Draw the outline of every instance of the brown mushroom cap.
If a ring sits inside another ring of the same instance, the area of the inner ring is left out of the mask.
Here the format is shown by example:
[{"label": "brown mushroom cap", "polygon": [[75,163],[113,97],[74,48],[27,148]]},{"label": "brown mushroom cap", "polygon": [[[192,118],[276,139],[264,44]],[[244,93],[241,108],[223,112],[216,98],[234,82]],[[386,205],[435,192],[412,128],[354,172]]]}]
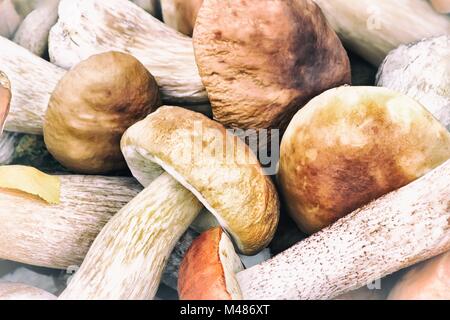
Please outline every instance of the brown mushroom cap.
[{"label": "brown mushroom cap", "polygon": [[126,129],[156,109],[160,104],[158,87],[153,77],[137,59],[130,55],[117,52],[108,52],[92,56],[81,62],[65,74],[52,94],[45,117],[44,128],[44,139],[49,152],[62,164],[72,170],[82,173],[104,173],[115,170],[127,168],[120,149],[120,138]]},{"label": "brown mushroom cap", "polygon": [[175,29],[184,34],[190,36],[192,35],[198,12],[204,0],[162,0],[161,2],[163,18],[164,22]]},{"label": "brown mushroom cap", "polygon": [[256,157],[247,145],[238,138],[227,131],[225,127],[201,114],[178,107],[163,106],[143,120],[135,124],[126,131],[121,140],[121,147],[129,168],[140,183],[146,186],[156,177],[165,171],[196,196],[201,203],[215,216],[222,227],[228,232],[241,252],[247,255],[255,254],[267,246],[272,239],[278,223],[279,215],[279,203],[277,193],[273,184],[269,177],[265,175]]},{"label": "brown mushroom cap", "polygon": [[8,114],[10,105],[11,97],[11,92],[10,83],[7,77],[4,73],[0,71],[0,134],[1,134]]},{"label": "brown mushroom cap", "polygon": [[415,266],[404,275],[391,291],[388,297],[391,300],[427,300],[431,299],[436,300],[450,300],[450,251],[441,255],[421,263]]},{"label": "brown mushroom cap", "polygon": [[203,233],[193,241],[180,266],[178,280],[178,292],[181,300],[231,300],[242,299],[242,295],[238,284],[234,274],[244,269],[238,255],[234,251],[233,245],[227,235],[223,232],[221,228],[213,228]]},{"label": "brown mushroom cap", "polygon": [[409,97],[384,88],[376,87],[344,87],[329,90],[312,100],[296,114],[285,133],[281,145],[278,178],[283,195],[290,213],[301,229],[309,233],[317,231],[363,205],[380,196],[407,184],[439,165],[450,157],[450,134],[424,107]]},{"label": "brown mushroom cap", "polygon": [[226,126],[245,129],[276,128],[284,129],[296,111],[314,96],[329,88],[344,84],[350,83],[350,67],[347,55],[337,36],[327,23],[319,8],[311,0],[299,1],[291,0],[257,1],[235,0],[228,1],[216,0],[205,0],[198,14],[193,37],[197,65],[212,105],[214,118]]}]

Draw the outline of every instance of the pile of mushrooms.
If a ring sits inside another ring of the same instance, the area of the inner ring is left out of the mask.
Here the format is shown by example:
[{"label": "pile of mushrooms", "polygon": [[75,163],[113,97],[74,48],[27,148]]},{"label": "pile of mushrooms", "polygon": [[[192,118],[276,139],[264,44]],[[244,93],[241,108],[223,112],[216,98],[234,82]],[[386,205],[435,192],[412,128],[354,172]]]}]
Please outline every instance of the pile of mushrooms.
[{"label": "pile of mushrooms", "polygon": [[[76,271],[62,292],[54,295],[31,282],[5,282],[0,278],[0,299],[156,299],[160,288],[172,287],[181,299],[219,300],[262,299],[342,299],[368,295],[363,286],[399,271],[403,272],[386,297],[390,299],[450,299],[450,94],[450,19],[445,1],[381,1],[263,0],[157,0],[139,1],[117,0],[0,0],[0,259],[37,267]],[[13,156],[18,134],[41,135],[42,148],[58,166],[45,171],[16,162]],[[268,258],[280,221],[289,222],[295,235],[304,234],[304,239]],[[352,86],[353,65],[364,65],[372,74],[363,86]],[[404,22],[408,28],[391,27]]]}]

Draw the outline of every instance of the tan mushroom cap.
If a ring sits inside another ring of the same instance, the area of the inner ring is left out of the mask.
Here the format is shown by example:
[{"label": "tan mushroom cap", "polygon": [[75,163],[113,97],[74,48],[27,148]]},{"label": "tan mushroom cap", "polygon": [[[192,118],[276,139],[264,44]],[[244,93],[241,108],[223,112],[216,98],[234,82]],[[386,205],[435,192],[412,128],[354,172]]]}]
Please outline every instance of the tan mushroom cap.
[{"label": "tan mushroom cap", "polygon": [[4,73],[0,71],[0,134],[1,134],[9,111],[11,98],[11,90],[10,83],[5,73]]},{"label": "tan mushroom cap", "polygon": [[232,237],[240,251],[246,254],[254,254],[266,246],[273,237],[278,222],[279,206],[277,194],[272,182],[264,173],[254,154],[240,139],[230,133],[220,124],[198,113],[177,107],[163,106],[143,120],[130,127],[125,133],[121,142],[122,151],[133,174],[145,187],[164,170],[194,194],[217,219]]},{"label": "tan mushroom cap", "polygon": [[193,37],[196,60],[202,80],[207,90],[212,106],[214,118],[228,127],[248,129],[277,128],[285,129],[291,118],[308,100],[327,89],[340,85],[350,83],[351,79],[349,60],[345,51],[337,36],[327,23],[319,8],[311,0],[299,1],[289,0],[257,1],[235,0],[226,1],[218,0],[205,0],[198,14]]},{"label": "tan mushroom cap", "polygon": [[160,105],[159,90],[154,78],[140,62],[132,56],[124,53],[114,52],[108,52],[92,56],[81,62],[63,76],[51,96],[44,123],[44,139],[49,152],[64,166],[76,172],[93,174],[98,173],[103,173],[126,168],[126,164],[120,150],[120,139],[123,133],[127,128],[153,111]]},{"label": "tan mushroom cap", "polygon": [[0,282],[0,300],[55,300],[56,296],[44,290],[20,283],[4,282]]},{"label": "tan mushroom cap", "polygon": [[442,163],[450,157],[450,134],[424,107],[409,97],[384,88],[376,87],[355,87],[346,86],[329,90],[310,101],[305,107],[296,114],[285,133],[281,144],[278,180],[289,211],[301,229],[309,233],[317,231],[372,200],[409,183]]},{"label": "tan mushroom cap", "polygon": [[411,268],[394,287],[389,294],[388,299],[393,300],[450,300],[450,250],[448,252],[419,264]]},{"label": "tan mushroom cap", "polygon": [[238,284],[234,274],[244,269],[238,255],[234,251],[231,241],[221,228],[213,228],[201,234],[190,246],[180,266],[178,278],[178,292],[180,300],[239,300],[243,298]]}]

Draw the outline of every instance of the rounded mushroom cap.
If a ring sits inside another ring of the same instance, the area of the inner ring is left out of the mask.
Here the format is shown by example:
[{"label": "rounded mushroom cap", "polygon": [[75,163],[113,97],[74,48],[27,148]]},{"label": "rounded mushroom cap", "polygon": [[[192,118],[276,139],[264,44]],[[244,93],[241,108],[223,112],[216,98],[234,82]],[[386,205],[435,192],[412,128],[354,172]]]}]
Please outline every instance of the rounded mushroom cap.
[{"label": "rounded mushroom cap", "polygon": [[244,269],[238,255],[235,252],[231,241],[221,228],[213,228],[203,233],[193,241],[180,266],[178,280],[178,291],[180,300],[239,300],[243,298],[235,274]]},{"label": "rounded mushroom cap", "polygon": [[4,73],[0,71],[0,134],[1,134],[8,114],[10,105],[11,97],[11,90],[10,83],[7,77]]},{"label": "rounded mushroom cap", "polygon": [[190,36],[192,35],[198,12],[204,0],[162,0],[161,3],[163,17],[164,23],[184,34]]},{"label": "rounded mushroom cap", "polygon": [[198,113],[177,107],[163,106],[143,120],[130,127],[122,137],[121,148],[129,167],[136,178],[145,186],[165,170],[196,196],[230,234],[241,252],[248,255],[256,253],[267,245],[273,237],[278,222],[279,210],[278,198],[273,183],[264,173],[257,159],[250,149],[237,137],[228,132],[222,125]]},{"label": "rounded mushroom cap", "polygon": [[348,83],[351,79],[349,60],[343,46],[334,32],[328,25],[319,8],[310,0],[300,1],[288,0],[260,1],[230,0],[205,0],[198,14],[193,37],[196,60],[202,80],[207,90],[212,106],[214,118],[228,127],[249,129],[274,128],[285,129],[291,118],[309,99],[329,88]]},{"label": "rounded mushroom cap", "polygon": [[41,289],[37,288],[24,284],[18,283],[2,282],[0,285],[0,300],[55,300],[56,296],[48,292]]},{"label": "rounded mushroom cap", "polygon": [[281,145],[278,177],[281,189],[289,211],[301,229],[309,233],[317,231],[356,209],[376,198],[409,183],[439,165],[450,157],[450,134],[423,106],[406,96],[384,88],[374,87],[355,87],[346,86],[329,90],[312,100],[296,114],[285,133]]},{"label": "rounded mushroom cap", "polygon": [[160,103],[158,87],[153,77],[137,59],[130,55],[117,52],[108,52],[92,56],[86,60],[81,62],[65,74],[58,84],[51,96],[44,123],[44,139],[49,152],[64,166],[77,172],[86,173],[102,173],[127,168],[120,150],[120,139],[124,131],[135,122],[143,118],[157,108]]},{"label": "rounded mushroom cap", "polygon": [[418,264],[406,273],[390,292],[388,299],[395,300],[450,300],[450,251],[439,256]]}]

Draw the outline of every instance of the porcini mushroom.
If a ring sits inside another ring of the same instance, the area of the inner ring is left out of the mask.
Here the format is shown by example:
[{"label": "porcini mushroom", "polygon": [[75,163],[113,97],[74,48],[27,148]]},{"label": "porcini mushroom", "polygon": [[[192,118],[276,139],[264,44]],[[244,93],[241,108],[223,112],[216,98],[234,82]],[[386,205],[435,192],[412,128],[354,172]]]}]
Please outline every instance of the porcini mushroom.
[{"label": "porcini mushroom", "polygon": [[52,29],[49,38],[49,50],[51,61],[57,65],[67,69],[94,54],[112,50],[130,53],[142,62],[155,77],[161,89],[162,97],[165,102],[175,102],[204,103],[208,100],[199,76],[194,57],[191,39],[178,33],[155,18],[128,0],[61,0],[59,7],[59,21]]},{"label": "porcini mushroom", "polygon": [[412,267],[400,280],[391,291],[387,299],[394,300],[450,300],[450,251],[449,251]]},{"label": "porcini mushroom", "polygon": [[347,47],[360,55],[375,65],[378,66],[390,51],[402,44],[408,44],[424,38],[442,35],[450,35],[450,18],[435,11],[428,1],[420,0],[380,0],[376,1],[368,0],[313,0],[318,4],[328,21]]},{"label": "porcini mushroom", "polygon": [[4,282],[0,282],[0,300],[55,300],[56,296],[44,290],[24,284],[20,283]]},{"label": "porcini mushroom", "polygon": [[0,71],[0,135],[2,134],[5,123],[9,112],[11,97],[11,86],[8,78],[5,73],[4,73]]},{"label": "porcini mushroom", "polygon": [[57,11],[59,0],[46,0],[39,6],[25,17],[25,18],[20,25],[14,36],[14,42],[27,49],[38,56],[42,56],[47,53],[48,45],[48,37],[51,27],[56,23],[58,16]]},{"label": "porcini mushroom", "polygon": [[450,35],[425,39],[415,43],[401,46],[390,52],[381,65],[377,75],[377,85],[389,88],[405,94],[413,98],[423,105],[450,131],[450,89],[450,76]]},{"label": "porcini mushroom", "polygon": [[200,114],[180,108],[164,106],[126,130],[121,142],[122,151],[133,174],[141,183],[148,186],[108,222],[92,245],[81,267],[60,297],[64,299],[146,299],[153,298],[159,283],[161,273],[168,256],[179,237],[194,219],[204,204],[230,234],[241,253],[254,254],[266,246],[273,236],[278,220],[278,199],[272,182],[263,172],[255,156],[242,141],[228,133],[224,127]]},{"label": "porcini mushroom", "polygon": [[64,166],[78,173],[98,174],[127,168],[120,149],[120,139],[124,131],[133,124],[155,110],[160,104],[159,90],[154,78],[140,62],[132,56],[124,53],[114,52],[108,52],[92,56],[81,62],[65,74],[52,93],[46,113],[44,124],[44,135],[45,143],[50,153]]},{"label": "porcini mushroom", "polygon": [[[236,277],[243,299],[330,299],[353,289],[358,288],[384,276],[442,253],[450,249],[450,230],[447,225],[450,218],[450,159],[445,163],[420,178],[405,186],[381,197],[341,219],[329,227],[313,235],[267,261],[253,267],[237,273]],[[218,291],[226,289],[225,285],[215,286],[212,296],[205,296],[202,291],[223,279],[223,271],[217,267],[215,272],[202,273],[204,267],[190,265],[188,269],[184,267],[183,271],[193,271],[194,273],[180,275],[180,293],[189,292],[188,299],[213,299],[219,296]],[[217,254],[212,244],[202,244],[202,251],[190,249],[182,265],[208,260],[212,261]],[[201,288],[194,286],[189,280],[203,283]],[[196,290],[186,291],[189,287]],[[233,276],[230,271],[227,276]],[[222,296],[228,294],[223,291]]]},{"label": "porcini mushroom", "polygon": [[8,38],[12,38],[23,19],[37,4],[35,0],[0,0],[0,36]]},{"label": "porcini mushroom", "polygon": [[0,37],[0,64],[2,71],[7,74],[12,84],[11,92],[12,96],[9,116],[4,130],[19,132],[37,134],[42,134],[42,130],[44,115],[48,105],[50,96],[59,81],[66,71],[57,67],[50,63],[36,56],[24,48],[3,37]]},{"label": "porcini mushroom", "polygon": [[163,19],[164,23],[170,26],[176,30],[188,36],[192,36],[193,31],[197,16],[199,10],[204,0],[161,0],[161,7]]},{"label": "porcini mushroom", "polygon": [[291,118],[309,99],[329,88],[344,84],[350,83],[350,70],[348,57],[337,36],[328,25],[319,8],[311,0],[297,1],[256,1],[233,0],[229,1],[205,0],[199,11],[193,37],[196,60],[204,84],[211,102],[214,118],[227,127],[245,129],[285,129]]},{"label": "porcini mushroom", "polygon": [[[86,176],[76,175],[56,176],[60,182],[60,199],[59,204],[51,205],[23,191],[2,189],[2,184],[0,180],[0,248],[0,258],[42,267],[65,270],[81,264],[93,241],[110,218],[139,193],[143,189],[132,178],[120,177]],[[183,256],[197,233],[189,229],[177,243],[177,249],[173,251],[169,258],[162,278],[162,282],[176,289],[177,270]],[[37,181],[32,169],[24,171],[11,171],[10,176],[17,177],[27,173],[25,181]],[[48,190],[49,186],[44,183],[41,187]],[[31,192],[35,194],[38,192],[32,188]]]},{"label": "porcini mushroom", "polygon": [[363,205],[384,194],[405,185],[439,165],[450,157],[450,133],[421,105],[407,96],[385,88],[375,87],[356,87],[344,86],[329,90],[313,99],[297,113],[289,125],[281,143],[278,181],[289,212],[300,228],[307,233],[316,232]]}]

